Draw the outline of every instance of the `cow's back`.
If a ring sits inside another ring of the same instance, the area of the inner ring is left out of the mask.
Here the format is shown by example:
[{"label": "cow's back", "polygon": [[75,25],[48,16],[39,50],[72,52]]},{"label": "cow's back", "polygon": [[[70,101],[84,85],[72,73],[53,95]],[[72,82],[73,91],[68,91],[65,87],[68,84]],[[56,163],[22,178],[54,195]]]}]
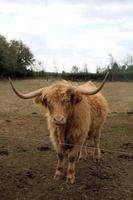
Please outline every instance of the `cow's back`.
[{"label": "cow's back", "polygon": [[[91,119],[90,132],[94,132],[95,129],[99,129],[100,126],[101,128],[106,118],[108,110],[108,105],[106,100],[104,96],[99,92],[100,93],[98,93],[94,95],[85,95],[88,103],[90,106],[90,111],[91,111],[90,115]],[[78,87],[83,88],[88,88],[86,89],[90,88],[90,90],[92,90],[96,89],[95,83],[94,85],[91,81],[88,81],[88,82]]]}]

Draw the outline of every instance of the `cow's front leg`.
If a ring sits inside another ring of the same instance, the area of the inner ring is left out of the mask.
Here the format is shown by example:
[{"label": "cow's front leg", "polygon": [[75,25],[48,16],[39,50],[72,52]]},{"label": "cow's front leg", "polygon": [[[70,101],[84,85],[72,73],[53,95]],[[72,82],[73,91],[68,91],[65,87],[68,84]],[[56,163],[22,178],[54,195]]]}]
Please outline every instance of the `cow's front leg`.
[{"label": "cow's front leg", "polygon": [[87,148],[86,144],[87,146],[87,142],[86,140],[83,144],[79,154],[79,160],[86,160],[87,158]]},{"label": "cow's front leg", "polygon": [[67,183],[69,183],[73,184],[75,181],[75,164],[78,157],[80,151],[80,147],[73,147],[68,154],[68,162],[67,177]]},{"label": "cow's front leg", "polygon": [[63,161],[64,157],[63,153],[58,153],[57,156],[57,160],[58,158],[57,163],[56,172],[55,173],[54,180],[58,180],[63,174]]},{"label": "cow's front leg", "polygon": [[79,160],[86,160],[87,158],[87,148],[85,146],[83,147],[82,148],[79,155]]}]

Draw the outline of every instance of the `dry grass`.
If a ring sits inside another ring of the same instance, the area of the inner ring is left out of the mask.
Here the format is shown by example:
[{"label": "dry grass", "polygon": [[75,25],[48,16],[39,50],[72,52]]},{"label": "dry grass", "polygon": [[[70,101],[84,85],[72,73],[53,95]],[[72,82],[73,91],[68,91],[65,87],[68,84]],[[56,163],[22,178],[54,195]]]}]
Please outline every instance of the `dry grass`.
[{"label": "dry grass", "polygon": [[[113,83],[111,82],[107,82],[102,92],[105,96],[109,104],[110,112],[133,112],[133,82],[117,82]],[[33,111],[33,109],[35,110],[33,103],[31,105],[32,100],[26,101],[18,99],[13,93],[10,87],[9,82],[5,81],[6,82],[0,81],[0,93],[1,101],[0,106],[1,112],[8,113],[9,111],[9,106],[10,108],[10,112],[13,112],[17,110],[17,105],[19,100],[19,105],[20,107],[23,106],[21,111],[24,113],[29,113]],[[27,92],[32,91],[36,89],[44,87],[50,84],[50,82],[46,82],[45,80],[27,80],[23,81],[14,81],[14,83],[17,87],[19,89],[22,91]],[[99,84],[98,82],[97,86]],[[6,107],[4,106],[7,105]],[[28,108],[29,110],[26,109]]]}]

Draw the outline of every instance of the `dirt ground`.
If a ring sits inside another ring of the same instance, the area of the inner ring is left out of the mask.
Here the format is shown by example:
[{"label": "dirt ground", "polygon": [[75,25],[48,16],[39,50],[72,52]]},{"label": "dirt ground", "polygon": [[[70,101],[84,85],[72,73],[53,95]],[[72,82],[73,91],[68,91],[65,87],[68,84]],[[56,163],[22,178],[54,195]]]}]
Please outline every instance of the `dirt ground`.
[{"label": "dirt ground", "polygon": [[[0,200],[81,200],[133,200],[133,83],[129,82],[122,83],[118,82],[114,83],[107,83],[103,91],[103,93],[108,100],[110,109],[106,123],[104,127],[101,140],[102,158],[99,164],[92,161],[91,148],[88,147],[88,157],[87,161],[83,161],[77,162],[77,168],[76,183],[72,185],[68,185],[65,181],[65,178],[56,183],[53,180],[56,164],[56,155],[49,138],[49,133],[47,129],[46,119],[40,109],[35,106],[32,100],[22,100],[15,96],[11,90],[8,81],[0,81]],[[15,81],[14,83],[21,91],[31,91],[49,84],[43,80],[25,80],[23,81]],[[89,145],[93,144],[90,140]]]}]

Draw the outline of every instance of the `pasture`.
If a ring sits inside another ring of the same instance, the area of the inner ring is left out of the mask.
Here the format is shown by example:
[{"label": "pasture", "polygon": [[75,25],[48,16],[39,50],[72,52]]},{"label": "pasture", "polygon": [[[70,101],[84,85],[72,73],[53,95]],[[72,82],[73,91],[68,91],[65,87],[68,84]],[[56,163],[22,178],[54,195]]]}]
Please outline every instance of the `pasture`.
[{"label": "pasture", "polygon": [[[86,161],[77,161],[77,168],[76,183],[73,185],[66,184],[65,179],[55,182],[53,178],[55,172],[56,160],[56,155],[50,141],[46,120],[43,113],[39,107],[35,106],[33,100],[23,100],[18,98],[12,91],[8,81],[0,81],[0,200],[82,200],[133,200],[133,82],[107,82],[102,92],[106,98],[109,104],[109,113],[102,134],[101,142],[102,156],[100,163],[94,163],[92,159],[91,150],[92,141],[88,142],[88,156]],[[23,92],[28,92],[42,87],[51,83],[43,80],[24,80],[20,81],[14,81],[15,86]]]}]

